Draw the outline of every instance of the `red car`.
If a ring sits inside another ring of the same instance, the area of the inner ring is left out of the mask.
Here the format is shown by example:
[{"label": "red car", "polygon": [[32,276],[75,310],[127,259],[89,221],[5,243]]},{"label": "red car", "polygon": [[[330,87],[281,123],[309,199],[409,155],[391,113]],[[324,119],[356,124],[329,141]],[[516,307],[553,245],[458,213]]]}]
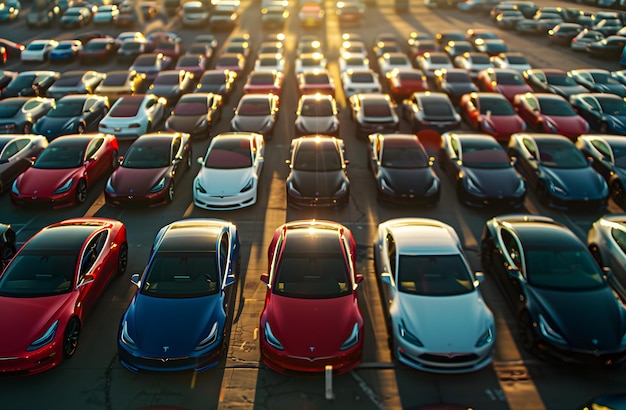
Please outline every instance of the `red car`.
[{"label": "red car", "polygon": [[396,101],[401,101],[414,93],[412,92],[425,91],[429,89],[427,78],[421,70],[404,68],[404,69],[397,68],[389,71],[385,74],[386,80],[388,84],[390,92]]},{"label": "red car", "polygon": [[335,96],[335,85],[330,73],[326,70],[315,70],[313,71],[308,71],[300,73],[297,76],[298,87],[300,95],[307,94],[311,94],[320,93]]},{"label": "red car", "polygon": [[527,92],[533,92],[533,90],[525,81],[523,76],[516,69],[496,68],[489,68],[479,72],[476,81],[479,88],[483,91],[500,93],[505,96],[508,100],[512,102],[516,94],[523,94]]},{"label": "red car", "polygon": [[114,38],[110,37],[103,37],[99,38],[95,38],[91,40],[79,51],[78,56],[79,62],[82,64],[97,63],[104,63],[109,61],[116,54],[119,47]]},{"label": "red car", "polygon": [[270,93],[281,96],[282,84],[283,78],[282,73],[275,71],[252,71],[248,76],[243,88],[244,93]]},{"label": "red car", "polygon": [[114,135],[99,133],[67,135],[55,138],[28,169],[15,180],[11,188],[11,202],[17,206],[40,205],[50,205],[55,208],[85,203],[87,196],[88,188],[118,165],[118,156],[119,148],[117,139]]},{"label": "red car", "polygon": [[152,206],[168,203],[173,200],[176,186],[180,181],[183,175],[192,165],[191,139],[189,134],[174,132],[161,132],[142,135],[131,144],[127,151],[125,156],[121,157],[120,166],[112,173],[107,182],[104,190],[106,203],[110,205],[117,206],[133,203],[143,205]]},{"label": "red car", "polygon": [[77,350],[80,332],[86,318],[112,278],[125,272],[127,266],[128,250],[126,229],[123,223],[114,219],[84,217],[67,220],[45,227],[26,242],[5,268],[0,278],[0,331],[3,336],[0,340],[0,375],[25,375],[43,372],[60,364],[62,360],[71,358]]},{"label": "red car", "polygon": [[486,133],[491,135],[500,142],[508,142],[511,134],[524,131],[526,130],[526,125],[524,121],[516,112],[512,105],[502,94],[485,92],[472,92],[462,96],[460,102],[460,111],[463,118],[472,128]]},{"label": "red car", "polygon": [[357,274],[355,260],[356,246],[351,231],[339,223],[315,220],[302,220],[286,223],[276,230],[268,250],[268,273],[261,274],[261,279],[267,286],[265,305],[260,317],[260,350],[262,362],[273,370],[283,373],[291,371],[310,373],[324,372],[326,366],[331,366],[335,373],[345,373],[360,364],[363,351],[363,318],[358,305],[357,288],[364,276]]},{"label": "red car", "polygon": [[519,94],[514,98],[513,105],[517,112],[524,120],[531,129],[544,132],[563,135],[575,141],[579,135],[589,133],[589,126],[586,120],[577,114],[569,102],[559,95],[548,93],[527,93],[525,94]]},{"label": "red car", "polygon": [[244,70],[246,61],[244,56],[242,54],[230,53],[224,53],[216,60],[215,65],[215,70],[227,70],[232,71],[240,75]]}]

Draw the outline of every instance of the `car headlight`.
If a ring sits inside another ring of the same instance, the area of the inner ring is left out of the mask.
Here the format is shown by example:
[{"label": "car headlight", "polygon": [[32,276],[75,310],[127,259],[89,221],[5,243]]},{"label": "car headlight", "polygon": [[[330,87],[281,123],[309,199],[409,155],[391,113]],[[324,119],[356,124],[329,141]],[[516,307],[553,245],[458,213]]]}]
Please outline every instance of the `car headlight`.
[{"label": "car headlight", "polygon": [[68,180],[61,186],[54,191],[54,194],[58,194],[66,192],[71,188],[73,180],[73,178],[71,178]]},{"label": "car headlight", "polygon": [[426,192],[426,195],[431,195],[437,192],[439,188],[439,178],[434,177],[431,185]]},{"label": "car headlight", "polygon": [[382,177],[380,181],[381,191],[386,192],[393,193],[395,192],[386,179],[387,178]]},{"label": "car headlight", "polygon": [[166,179],[167,178],[163,177],[151,188],[150,192],[152,193],[157,192],[163,190],[166,184]]},{"label": "car headlight", "polygon": [[120,340],[124,345],[133,350],[137,350],[137,345],[135,341],[131,338],[128,332],[128,329],[127,320],[124,320],[120,337]]},{"label": "car headlight", "polygon": [[115,191],[114,187],[113,189],[111,178],[109,177],[107,180],[105,187],[105,189],[107,192],[114,193]]},{"label": "car headlight", "polygon": [[359,339],[359,329],[358,324],[356,321],[350,335],[343,343],[340,347],[340,350],[346,350],[352,347],[358,343]]},{"label": "car headlight", "polygon": [[290,192],[296,195],[301,196],[301,194],[295,186],[295,185],[292,181],[288,181],[287,184],[287,188],[288,192]]},{"label": "car headlight", "polygon": [[31,343],[32,344],[25,349],[28,351],[33,351],[38,349],[52,342],[55,336],[58,325],[58,319],[47,329],[42,336]]},{"label": "car headlight", "polygon": [[481,125],[486,131],[490,132],[494,132],[494,129],[491,124],[487,120],[483,120]]},{"label": "car headlight", "polygon": [[494,341],[493,331],[491,327],[490,327],[480,336],[475,345],[475,347],[481,347]]},{"label": "car headlight", "polygon": [[11,192],[15,195],[19,195],[19,190],[17,184],[17,180],[15,180],[12,185],[11,190]]},{"label": "car headlight", "polygon": [[269,322],[266,322],[265,327],[265,338],[268,344],[273,347],[279,350],[284,350],[284,348],[280,342],[274,335],[269,324]]},{"label": "car headlight", "polygon": [[204,339],[200,341],[198,345],[194,350],[198,351],[206,348],[217,341],[218,337],[218,328],[219,330],[218,322],[215,322],[212,327],[208,335]]},{"label": "car headlight", "polygon": [[544,121],[545,126],[549,131],[554,133],[558,133],[558,129],[552,122],[548,120],[549,121]]},{"label": "car headlight", "polygon": [[194,184],[196,191],[197,191],[203,194],[206,194],[207,192],[201,184],[198,178],[196,178]]},{"label": "car headlight", "polygon": [[554,343],[561,344],[566,344],[566,340],[556,331],[551,327],[547,321],[543,316],[544,315],[538,314],[539,322],[539,328],[542,335],[547,339]]},{"label": "car headlight", "polygon": [[467,190],[474,193],[481,194],[483,193],[479,186],[469,177],[465,177],[465,183]]},{"label": "car headlight", "polygon": [[335,195],[343,195],[346,191],[347,193],[348,185],[347,181],[343,181],[341,185],[337,191]]},{"label": "car headlight", "polygon": [[414,335],[407,330],[405,324],[403,320],[402,319],[399,325],[399,333],[401,337],[409,343],[410,343],[419,347],[424,347],[423,343]]},{"label": "car headlight", "polygon": [[548,187],[552,192],[557,193],[561,195],[567,195],[567,191],[562,187],[556,184],[552,181],[550,181],[552,180],[548,181]]},{"label": "car headlight", "polygon": [[250,178],[243,188],[239,191],[242,193],[248,191],[252,189],[254,185],[254,178]]}]

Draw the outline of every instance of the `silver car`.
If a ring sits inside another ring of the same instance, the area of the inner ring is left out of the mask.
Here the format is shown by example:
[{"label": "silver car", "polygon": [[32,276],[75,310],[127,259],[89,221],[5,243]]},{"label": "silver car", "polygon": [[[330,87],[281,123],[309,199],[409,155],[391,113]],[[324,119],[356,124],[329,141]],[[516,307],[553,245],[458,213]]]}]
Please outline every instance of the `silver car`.
[{"label": "silver car", "polygon": [[338,116],[339,112],[334,97],[330,95],[316,93],[318,94],[310,94],[302,95],[299,100],[296,112],[295,129],[297,134],[301,135],[314,134],[323,134],[327,135],[338,136],[339,132],[339,120]]},{"label": "silver car", "polygon": [[618,293],[622,300],[626,300],[626,214],[607,214],[595,221],[589,231],[587,241],[588,247],[599,265],[610,269],[608,276],[608,280]]}]

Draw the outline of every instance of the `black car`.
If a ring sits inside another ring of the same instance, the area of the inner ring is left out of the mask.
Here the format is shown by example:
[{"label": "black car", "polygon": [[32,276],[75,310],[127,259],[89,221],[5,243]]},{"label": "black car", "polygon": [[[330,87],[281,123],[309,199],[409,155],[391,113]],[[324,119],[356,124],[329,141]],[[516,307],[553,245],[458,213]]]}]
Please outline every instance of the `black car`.
[{"label": "black car", "polygon": [[522,73],[525,81],[532,87],[535,92],[543,92],[556,94],[561,96],[566,99],[575,94],[587,92],[587,89],[574,81],[565,71],[557,68],[547,68],[545,69],[531,69],[527,70]]},{"label": "black car", "polygon": [[50,110],[54,105],[54,101],[52,98],[40,97],[11,97],[0,100],[0,133],[5,134],[30,134],[34,124]]},{"label": "black car", "polygon": [[457,113],[453,104],[447,94],[439,92],[415,92],[410,98],[403,101],[403,115],[405,119],[409,121],[412,131],[415,132],[426,129],[441,131],[446,131],[454,128],[458,128],[461,124],[461,116]]},{"label": "black car", "polygon": [[612,35],[597,42],[594,42],[587,45],[587,51],[591,56],[601,58],[612,59],[618,59],[622,50],[626,44],[626,37],[614,35]]},{"label": "black car", "polygon": [[569,71],[568,75],[574,79],[579,84],[587,88],[590,92],[601,93],[607,93],[614,94],[622,98],[626,97],[626,86],[613,77],[610,71],[597,68],[591,68],[589,69],[577,69]]},{"label": "black car", "polygon": [[517,317],[522,346],[531,353],[539,355],[546,353],[565,361],[592,364],[616,365],[623,361],[626,351],[624,340],[626,333],[626,310],[607,282],[603,271],[585,245],[570,229],[547,216],[529,215],[503,215],[488,220],[483,231],[481,245],[482,267],[496,279]]},{"label": "black car", "polygon": [[434,81],[438,90],[448,95],[448,96],[454,105],[458,105],[461,97],[465,94],[479,91],[478,87],[473,83],[468,70],[461,68],[450,68],[448,69],[443,69],[435,70],[434,75]]},{"label": "black car", "polygon": [[360,93],[352,95],[349,99],[349,103],[351,108],[351,114],[357,128],[357,135],[363,138],[367,137],[369,134],[377,132],[393,132],[398,131],[400,120],[395,110],[396,105],[388,94],[374,93]]},{"label": "black car", "polygon": [[455,132],[447,132],[441,136],[442,143],[439,152],[439,165],[455,184],[458,200],[463,204],[477,206],[502,206],[518,208],[523,206],[526,194],[526,186],[523,179],[513,166],[511,161],[501,144],[493,137],[487,134]]},{"label": "black car", "polygon": [[59,72],[44,70],[38,71],[24,71],[19,73],[2,91],[0,98],[5,98],[19,96],[45,96],[46,92],[60,76]]},{"label": "black car", "polygon": [[379,201],[400,204],[421,204],[434,205],[439,201],[441,190],[440,180],[433,169],[434,157],[430,157],[421,142],[415,134],[402,134],[398,133],[390,134],[375,133],[369,135],[368,156],[370,166],[377,184]]},{"label": "black car", "polygon": [[344,157],[344,144],[343,140],[328,136],[320,135],[312,135],[293,139],[291,143],[290,158],[286,162],[291,169],[286,181],[287,204],[292,207],[327,207],[346,206],[349,202],[350,184],[346,169],[349,162]]},{"label": "black car", "polygon": [[194,92],[206,92],[220,94],[225,102],[227,102],[235,86],[235,80],[237,79],[237,75],[236,71],[211,69],[212,70],[205,70],[198,83]]},{"label": "black car", "polygon": [[173,109],[171,114],[165,122],[165,129],[172,131],[176,131],[190,134],[192,138],[197,137],[205,137],[209,138],[213,127],[221,117],[222,111],[222,99],[221,95],[212,93],[190,93],[182,96]]},{"label": "black car", "polygon": [[195,86],[195,81],[192,73],[184,70],[166,70],[158,73],[153,82],[148,89],[147,93],[166,98],[170,107],[174,106],[183,94],[191,92]]},{"label": "black car", "polygon": [[516,158],[515,167],[535,191],[539,201],[545,205],[567,210],[582,210],[586,211],[597,210],[603,211],[607,206],[609,190],[605,180],[591,166],[589,162],[577,148],[572,141],[561,135],[553,134],[520,133],[511,135],[508,147],[509,156]]},{"label": "black car", "polygon": [[33,128],[34,133],[46,136],[49,141],[61,135],[74,134],[81,134],[87,132],[96,132],[98,129],[98,125],[107,113],[110,107],[109,102],[107,97],[95,95],[71,94],[61,98],[56,102],[56,106],[37,122]]},{"label": "black car", "polygon": [[570,103],[579,115],[583,117],[589,124],[592,129],[604,134],[611,133],[622,135],[626,135],[626,103],[622,97],[616,95],[598,92],[573,95],[570,99]]},{"label": "black car", "polygon": [[611,196],[615,203],[623,209],[626,209],[626,139],[622,136],[596,135],[581,135],[576,142],[576,146],[587,158],[591,158],[593,168],[604,177],[609,186]]},{"label": "black car", "polygon": [[61,17],[59,21],[61,28],[67,29],[71,29],[80,28],[84,26],[90,22],[92,17],[91,10],[85,7],[72,7],[67,9]]}]

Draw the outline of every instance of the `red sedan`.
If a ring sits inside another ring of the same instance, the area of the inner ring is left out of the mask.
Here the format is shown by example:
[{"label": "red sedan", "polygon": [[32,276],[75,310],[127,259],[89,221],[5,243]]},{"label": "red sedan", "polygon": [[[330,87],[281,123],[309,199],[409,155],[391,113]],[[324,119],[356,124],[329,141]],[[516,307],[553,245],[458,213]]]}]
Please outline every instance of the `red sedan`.
[{"label": "red sedan", "polygon": [[258,94],[271,93],[280,96],[282,89],[282,85],[283,77],[281,72],[273,71],[252,71],[248,76],[243,88],[243,93],[254,93]]},{"label": "red sedan", "polygon": [[87,196],[88,188],[118,165],[117,157],[119,150],[118,141],[114,135],[99,133],[61,136],[53,140],[34,162],[33,166],[29,168],[16,179],[11,188],[11,202],[17,206],[40,205],[50,205],[55,208],[85,203]]},{"label": "red sedan", "polygon": [[56,223],[44,228],[28,240],[8,264],[0,278],[0,332],[3,336],[0,340],[0,375],[25,375],[39,373],[59,365],[63,359],[70,359],[77,350],[80,332],[86,318],[112,278],[125,272],[127,265],[128,249],[126,228],[121,221],[103,218],[75,218]]},{"label": "red sedan", "polygon": [[512,102],[516,94],[523,94],[527,92],[532,92],[533,90],[525,81],[522,75],[517,70],[501,68],[489,68],[479,72],[476,81],[479,88],[483,91],[500,93],[505,96],[508,100]]},{"label": "red sedan", "polygon": [[277,229],[268,250],[269,264],[268,273],[262,274],[261,279],[267,286],[265,305],[260,317],[260,349],[262,362],[272,369],[281,373],[292,371],[311,373],[323,372],[326,366],[331,366],[336,373],[345,373],[360,364],[363,351],[363,319],[358,305],[357,287],[364,277],[356,272],[355,258],[356,246],[350,230],[335,222],[310,220],[288,222]]},{"label": "red sedan", "polygon": [[515,109],[531,129],[544,132],[563,135],[575,141],[579,135],[589,133],[589,126],[586,120],[577,114],[567,100],[558,95],[549,93],[528,93],[517,95],[514,99],[513,105]]},{"label": "red sedan", "polygon": [[427,78],[423,72],[419,69],[397,68],[386,73],[385,75],[391,94],[396,101],[400,101],[411,96],[415,92],[424,91],[428,91],[429,88]]},{"label": "red sedan", "polygon": [[472,92],[461,97],[460,104],[460,109],[463,119],[469,124],[471,128],[484,132],[491,135],[500,142],[508,142],[511,134],[524,131],[526,130],[526,125],[524,121],[515,111],[512,105],[502,94],[483,92]]},{"label": "red sedan", "polygon": [[298,74],[297,77],[299,95],[320,93],[335,96],[335,87],[334,82],[330,74],[327,70],[316,70],[312,71],[306,71]]}]

